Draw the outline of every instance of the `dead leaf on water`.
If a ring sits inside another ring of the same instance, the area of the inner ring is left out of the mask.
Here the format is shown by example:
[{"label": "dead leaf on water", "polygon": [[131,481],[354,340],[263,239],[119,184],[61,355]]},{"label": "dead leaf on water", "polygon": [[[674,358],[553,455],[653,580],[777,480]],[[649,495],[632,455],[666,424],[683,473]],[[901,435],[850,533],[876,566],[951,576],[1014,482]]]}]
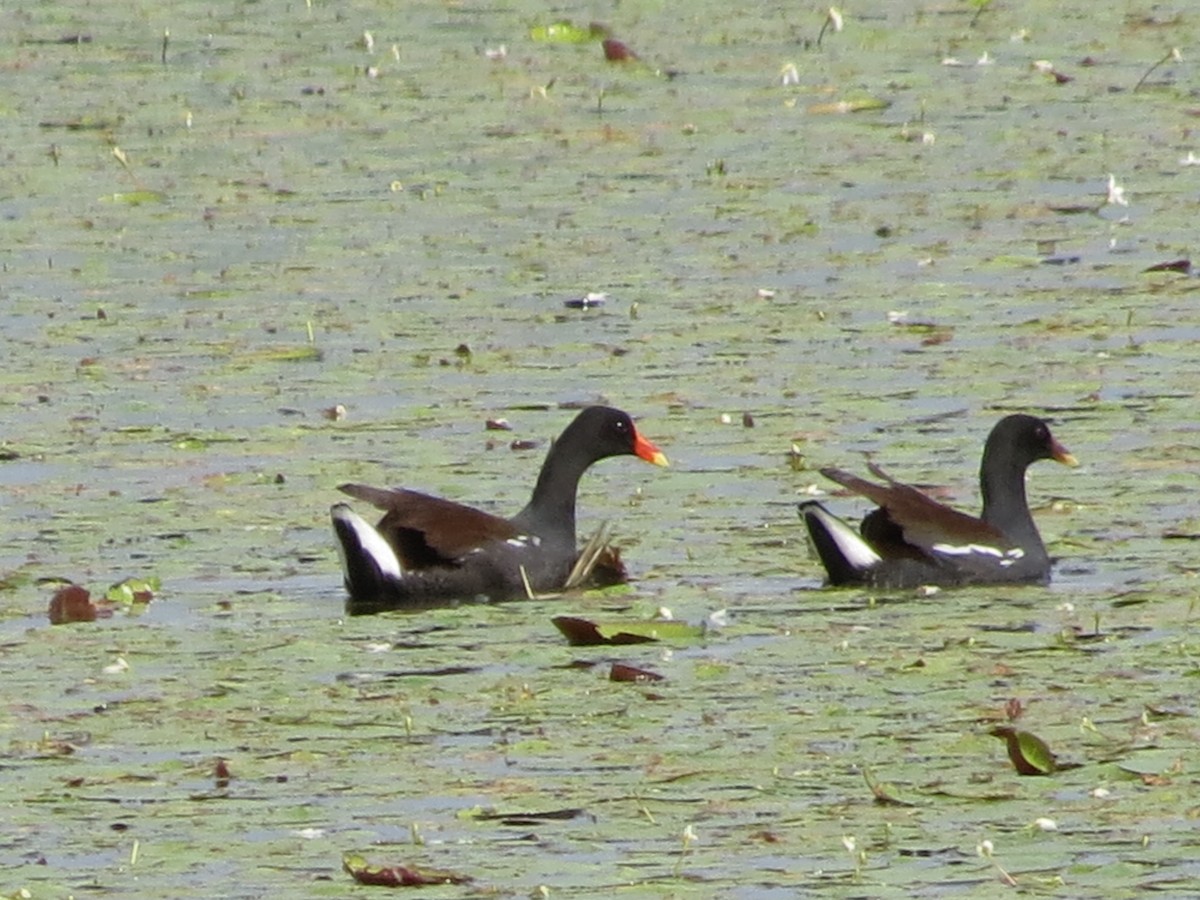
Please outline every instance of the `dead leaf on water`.
[{"label": "dead leaf on water", "polygon": [[390,887],[413,886],[422,886],[469,883],[474,879],[450,871],[417,867],[399,864],[386,866],[370,865],[362,856],[350,854],[343,857],[343,869],[357,882],[365,885]]},{"label": "dead leaf on water", "polygon": [[49,606],[49,620],[53,625],[95,621],[100,614],[98,607],[91,601],[89,592],[79,585],[71,584],[58,590],[51,599]]}]

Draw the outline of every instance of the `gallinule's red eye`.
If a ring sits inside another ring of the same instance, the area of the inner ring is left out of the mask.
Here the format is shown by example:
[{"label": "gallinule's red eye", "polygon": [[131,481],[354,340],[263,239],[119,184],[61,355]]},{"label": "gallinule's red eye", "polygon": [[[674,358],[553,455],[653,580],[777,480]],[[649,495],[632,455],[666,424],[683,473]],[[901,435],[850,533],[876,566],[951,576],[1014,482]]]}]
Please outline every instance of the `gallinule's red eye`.
[{"label": "gallinule's red eye", "polygon": [[885,484],[872,483],[837,468],[821,469],[823,475],[879,505],[861,521],[860,535],[814,500],[800,504],[800,512],[831,585],[864,584],[885,588],[911,587],[928,584],[943,585],[1049,581],[1051,562],[1027,506],[1024,472],[1035,461],[1050,458],[1073,467],[1076,459],[1053,437],[1046,422],[1030,415],[1009,415],[996,424],[985,443],[980,473],[983,508],[979,519],[943,505],[913,487],[897,482],[872,463],[869,470]]},{"label": "gallinule's red eye", "polygon": [[639,433],[628,415],[618,409],[597,406],[583,409],[550,449],[528,505],[510,520],[477,509],[415,491],[344,483],[339,489],[386,512],[378,524],[373,527],[342,502],[331,507],[331,517],[343,566],[348,612],[356,614],[480,597],[495,601],[518,598],[526,595],[526,580],[534,592],[554,591],[564,585],[577,556],[575,511],[578,480],[592,464],[607,457],[631,454],[657,465],[667,465],[666,456]]}]

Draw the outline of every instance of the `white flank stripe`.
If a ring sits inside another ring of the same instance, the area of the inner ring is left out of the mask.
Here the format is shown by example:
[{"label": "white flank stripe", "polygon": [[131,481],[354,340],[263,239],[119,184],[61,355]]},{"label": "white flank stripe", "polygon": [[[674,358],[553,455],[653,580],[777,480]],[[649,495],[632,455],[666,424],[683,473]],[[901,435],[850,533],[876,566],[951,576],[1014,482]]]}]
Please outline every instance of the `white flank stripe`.
[{"label": "white flank stripe", "polygon": [[1005,551],[993,546],[976,544],[960,545],[955,545],[943,543],[937,543],[931,546],[932,551],[948,555],[959,556],[981,555],[993,557],[1001,561],[1001,565],[1010,565],[1024,556],[1024,552],[1020,547]]}]

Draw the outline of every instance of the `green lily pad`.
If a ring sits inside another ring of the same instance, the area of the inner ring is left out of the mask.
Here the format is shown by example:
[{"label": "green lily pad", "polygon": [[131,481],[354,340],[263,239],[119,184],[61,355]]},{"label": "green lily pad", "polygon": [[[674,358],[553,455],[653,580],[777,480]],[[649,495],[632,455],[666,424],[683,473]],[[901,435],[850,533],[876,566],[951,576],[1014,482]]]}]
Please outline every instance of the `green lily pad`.
[{"label": "green lily pad", "polygon": [[988,733],[1005,741],[1009,758],[1019,775],[1038,776],[1051,774],[1058,769],[1055,755],[1045,742],[1030,732],[1006,726],[997,726]]},{"label": "green lily pad", "polygon": [[127,192],[115,192],[102,199],[106,199],[112,202],[122,203],[133,206],[154,203],[163,203],[166,198],[163,193],[150,190],[139,190]]},{"label": "green lily pad", "polygon": [[583,43],[603,37],[608,31],[594,22],[586,26],[578,26],[568,21],[562,20],[548,24],[530,27],[530,38],[536,42],[557,43]]}]

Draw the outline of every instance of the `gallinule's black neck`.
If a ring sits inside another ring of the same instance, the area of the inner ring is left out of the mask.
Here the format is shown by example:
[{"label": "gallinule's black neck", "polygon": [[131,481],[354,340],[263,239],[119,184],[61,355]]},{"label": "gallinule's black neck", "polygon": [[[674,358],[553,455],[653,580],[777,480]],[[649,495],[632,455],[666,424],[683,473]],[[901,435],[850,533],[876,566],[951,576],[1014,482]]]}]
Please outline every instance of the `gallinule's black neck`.
[{"label": "gallinule's black neck", "polygon": [[592,464],[607,457],[631,454],[657,465],[667,465],[666,457],[637,431],[629,415],[617,409],[597,406],[583,409],[552,446],[544,462],[529,504],[510,520],[450,501],[406,489],[382,489],[356,484],[342,484],[339,489],[386,512],[374,528],[342,502],[332,507],[331,517],[342,560],[349,613],[357,614],[480,598],[497,601],[526,596],[526,582],[535,593],[561,589],[576,559],[576,496],[579,479]]},{"label": "gallinule's black neck", "polygon": [[980,474],[983,509],[978,519],[937,502],[915,488],[895,481],[876,465],[869,465],[870,472],[887,483],[873,483],[836,468],[821,469],[822,475],[879,504],[861,523],[860,535],[814,500],[800,504],[800,512],[831,585],[863,584],[890,589],[930,584],[942,585],[1049,581],[1051,562],[1028,507],[1025,488],[1025,471],[1035,460],[1052,459],[1071,466],[1078,465],[1072,455],[1053,437],[1046,422],[1030,415],[1010,415],[997,422],[985,444]]}]

